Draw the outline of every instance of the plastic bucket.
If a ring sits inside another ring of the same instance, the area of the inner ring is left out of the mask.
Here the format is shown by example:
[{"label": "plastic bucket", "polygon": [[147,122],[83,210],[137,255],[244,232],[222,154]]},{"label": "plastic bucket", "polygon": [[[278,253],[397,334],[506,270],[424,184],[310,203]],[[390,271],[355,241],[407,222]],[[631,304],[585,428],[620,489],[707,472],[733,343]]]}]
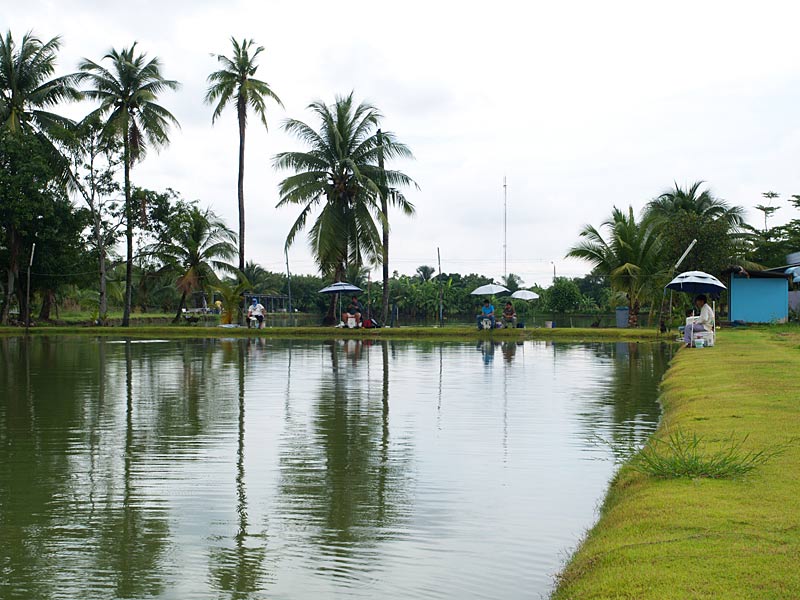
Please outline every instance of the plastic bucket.
[{"label": "plastic bucket", "polygon": [[699,338],[694,340],[694,344],[695,348],[703,348],[705,345],[705,341],[703,338]]},{"label": "plastic bucket", "polygon": [[544,327],[547,328],[553,328],[554,326],[554,322],[552,321],[545,321],[544,323]]}]

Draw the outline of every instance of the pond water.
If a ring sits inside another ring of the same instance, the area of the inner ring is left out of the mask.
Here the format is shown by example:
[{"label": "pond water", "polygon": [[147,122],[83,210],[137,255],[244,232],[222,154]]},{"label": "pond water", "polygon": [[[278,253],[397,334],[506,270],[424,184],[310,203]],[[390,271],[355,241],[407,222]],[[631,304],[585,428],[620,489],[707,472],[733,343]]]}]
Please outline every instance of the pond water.
[{"label": "pond water", "polygon": [[539,598],[548,595],[560,566],[593,520],[615,466],[612,447],[642,442],[658,421],[657,388],[673,347],[647,344],[340,342],[234,339],[202,339],[150,342],[78,338],[0,339],[0,598],[386,598]]}]

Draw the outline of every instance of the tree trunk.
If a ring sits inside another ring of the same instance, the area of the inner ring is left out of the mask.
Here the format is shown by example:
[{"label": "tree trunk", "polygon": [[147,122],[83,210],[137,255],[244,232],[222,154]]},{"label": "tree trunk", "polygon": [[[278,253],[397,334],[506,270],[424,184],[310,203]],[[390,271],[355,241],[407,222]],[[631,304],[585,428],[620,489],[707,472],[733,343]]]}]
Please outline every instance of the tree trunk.
[{"label": "tree trunk", "polygon": [[238,109],[239,137],[238,189],[239,227],[239,270],[243,272],[245,268],[245,213],[243,188],[244,170],[245,137],[246,127],[246,107],[240,98]]},{"label": "tree trunk", "polygon": [[176,315],[172,322],[176,324],[180,322],[183,307],[184,307],[186,297],[187,293],[184,290],[181,297]]},{"label": "tree trunk", "polygon": [[[8,242],[9,258],[8,266],[6,270],[7,275],[7,279],[2,308],[0,312],[0,324],[5,325],[8,323],[12,299],[14,295],[15,283],[18,276],[19,240],[14,227],[10,225]],[[21,310],[20,317],[25,314]]]},{"label": "tree trunk", "polygon": [[381,174],[381,211],[383,216],[382,229],[382,278],[383,284],[381,310],[381,319],[383,326],[388,322],[389,306],[389,238],[388,215],[388,200],[385,188],[384,165],[384,156],[382,148],[382,133],[380,129],[377,132],[377,138],[380,148],[378,157]]},{"label": "tree trunk", "polygon": [[124,128],[124,183],[125,205],[126,235],[126,273],[124,306],[122,324],[123,327],[129,327],[130,319],[132,295],[133,230],[131,201],[130,178],[130,149],[128,135],[128,125],[126,120]]},{"label": "tree trunk", "polygon": [[43,292],[42,297],[42,304],[39,315],[39,319],[43,321],[50,320],[50,316],[51,310],[54,304],[55,296],[53,290],[48,289]]},{"label": "tree trunk", "polygon": [[[332,294],[329,304],[328,311],[323,320],[323,325],[332,325],[338,322],[336,310],[339,294]],[[344,270],[343,265],[339,264],[336,268],[334,275],[334,283],[341,281]]]},{"label": "tree trunk", "polygon": [[99,293],[98,316],[101,323],[105,322],[108,310],[106,275],[106,251],[102,233],[99,212],[95,212],[94,219],[94,233],[99,255]]},{"label": "tree trunk", "polygon": [[629,315],[628,324],[630,328],[634,328],[638,327],[638,318],[640,307],[640,303],[638,299],[631,302],[629,299]]}]

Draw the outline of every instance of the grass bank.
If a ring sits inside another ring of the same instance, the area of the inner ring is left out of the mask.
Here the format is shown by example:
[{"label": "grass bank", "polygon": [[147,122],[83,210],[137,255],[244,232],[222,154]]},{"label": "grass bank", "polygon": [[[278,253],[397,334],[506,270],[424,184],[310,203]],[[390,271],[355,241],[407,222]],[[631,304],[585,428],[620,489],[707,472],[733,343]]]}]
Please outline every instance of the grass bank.
[{"label": "grass bank", "polygon": [[800,598],[800,334],[795,326],[760,330],[722,331],[715,348],[679,351],[667,374],[662,387],[663,418],[656,436],[664,438],[671,432],[695,433],[707,442],[709,451],[725,445],[732,435],[743,443],[743,450],[759,451],[783,448],[782,452],[744,476],[731,479],[659,479],[640,473],[629,464],[622,468],[612,483],[598,521],[560,576],[553,599],[759,599]]},{"label": "grass bank", "polygon": [[[480,332],[474,327],[409,327],[370,329],[347,329],[328,327],[278,327],[259,330],[243,328],[227,328],[180,324],[156,326],[148,325],[135,325],[128,328],[114,327],[92,327],[58,326],[34,327],[29,330],[32,336],[79,335],[150,338],[233,337],[305,338],[326,339],[385,339],[468,340],[493,339],[500,341],[536,339],[562,339],[572,341],[613,341],[617,340],[650,341],[658,339],[656,329],[543,328],[517,329],[500,329]],[[2,327],[0,331],[0,336],[18,336],[24,334],[24,327]]]}]

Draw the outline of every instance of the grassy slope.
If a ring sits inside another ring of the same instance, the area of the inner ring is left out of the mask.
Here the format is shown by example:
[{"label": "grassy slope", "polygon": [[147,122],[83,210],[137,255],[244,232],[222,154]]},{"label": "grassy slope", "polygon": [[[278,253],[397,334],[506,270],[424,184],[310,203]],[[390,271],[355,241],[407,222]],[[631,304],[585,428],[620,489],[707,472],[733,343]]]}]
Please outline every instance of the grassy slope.
[{"label": "grassy slope", "polygon": [[[362,339],[395,339],[464,340],[493,339],[499,341],[533,339],[563,339],[571,341],[637,340],[652,341],[659,339],[655,329],[646,329],[546,328],[516,329],[502,329],[480,332],[474,327],[409,327],[353,330],[329,327],[278,327],[259,330],[243,328],[224,328],[182,324],[157,326],[147,325],[135,325],[129,328],[113,327],[90,327],[58,326],[36,327],[30,329],[31,335],[84,335],[146,338],[161,337],[169,338],[262,336],[273,338]],[[24,329],[19,327],[0,327],[0,336],[18,336],[24,334]]]},{"label": "grassy slope", "polygon": [[659,433],[678,426],[713,441],[734,434],[740,438],[748,434],[747,448],[761,449],[788,443],[786,452],[738,480],[651,480],[625,466],[610,488],[600,520],[561,575],[555,599],[616,598],[645,599],[686,599],[690,598],[751,599],[800,598],[800,336],[796,328],[755,331],[723,331],[715,348],[680,351],[664,381],[662,402],[665,410]]}]

